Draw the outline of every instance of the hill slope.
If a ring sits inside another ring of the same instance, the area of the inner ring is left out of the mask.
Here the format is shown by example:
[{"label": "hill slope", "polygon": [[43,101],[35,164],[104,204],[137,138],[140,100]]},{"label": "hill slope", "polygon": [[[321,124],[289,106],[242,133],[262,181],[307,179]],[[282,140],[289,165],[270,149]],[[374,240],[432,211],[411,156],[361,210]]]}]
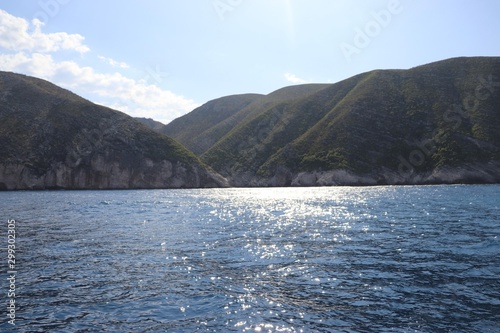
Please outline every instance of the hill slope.
[{"label": "hill slope", "polygon": [[164,128],[162,132],[176,139],[198,155],[203,154],[234,129],[260,113],[274,108],[283,103],[291,101],[308,95],[325,87],[325,85],[317,85],[311,84],[284,88],[267,95],[250,94],[229,96],[217,99],[209,102],[190,113],[173,121]]},{"label": "hill slope", "polygon": [[[486,183],[500,182],[500,57],[476,57],[450,59],[406,70],[378,70],[362,74],[332,85],[309,85],[288,87],[267,96],[263,96],[211,128],[223,126],[224,130],[209,143],[210,148],[197,151],[205,162],[230,179],[233,186],[333,185],[338,184],[387,184]],[[210,117],[209,109],[206,114],[199,114],[198,118]],[[180,142],[184,142],[183,137],[177,136]]]},{"label": "hill slope", "polygon": [[161,132],[161,131],[165,125],[165,124],[162,123],[154,120],[150,118],[146,118],[136,117],[134,119],[139,122],[156,131],[157,132]]},{"label": "hill slope", "polygon": [[174,140],[157,133],[124,114],[92,103],[50,83],[39,79],[0,71],[0,189],[97,189],[120,188],[166,188],[224,186],[224,179],[209,169],[194,155]]},{"label": "hill slope", "polygon": [[189,149],[198,155],[203,153],[208,149],[225,134],[224,128],[228,126],[231,127],[238,121],[236,114],[254,101],[260,98],[263,95],[252,94],[223,97],[209,102],[196,109],[188,114],[176,119],[159,130],[161,132],[182,142]]}]

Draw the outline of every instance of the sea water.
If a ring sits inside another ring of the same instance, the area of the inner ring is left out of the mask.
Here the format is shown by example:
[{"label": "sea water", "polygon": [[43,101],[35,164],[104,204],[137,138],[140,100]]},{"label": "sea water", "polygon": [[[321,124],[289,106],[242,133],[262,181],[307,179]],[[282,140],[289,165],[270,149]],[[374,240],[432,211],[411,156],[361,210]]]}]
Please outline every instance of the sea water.
[{"label": "sea water", "polygon": [[[0,293],[2,302],[0,328],[2,332],[413,332],[500,332],[500,185],[484,186],[427,186],[219,189],[181,190],[79,191],[0,192],[1,244],[2,253]],[[15,297],[8,297],[9,285],[7,222],[15,219]],[[15,326],[9,321],[7,305],[15,299]]]}]

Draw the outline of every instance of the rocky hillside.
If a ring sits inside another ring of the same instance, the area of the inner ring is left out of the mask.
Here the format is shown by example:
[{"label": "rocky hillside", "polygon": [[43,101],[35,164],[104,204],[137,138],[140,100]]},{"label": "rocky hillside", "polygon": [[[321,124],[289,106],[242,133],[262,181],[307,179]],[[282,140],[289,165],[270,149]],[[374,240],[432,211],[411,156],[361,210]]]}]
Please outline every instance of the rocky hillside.
[{"label": "rocky hillside", "polygon": [[217,117],[218,109],[216,102],[211,102],[179,120],[169,124],[167,132],[201,156],[202,160],[226,177],[236,186],[343,185],[466,183],[500,183],[500,57],[477,57],[451,59],[406,70],[378,70],[362,74],[332,85],[308,85],[288,87],[266,96],[252,96],[253,102],[235,95],[218,101],[232,100],[230,104],[239,105],[222,112],[225,116]]},{"label": "rocky hillside", "polygon": [[216,187],[227,185],[224,179],[207,167],[193,154],[177,142],[152,130],[123,113],[96,105],[50,83],[39,79],[0,71],[0,189],[6,190],[17,189],[102,189]]}]

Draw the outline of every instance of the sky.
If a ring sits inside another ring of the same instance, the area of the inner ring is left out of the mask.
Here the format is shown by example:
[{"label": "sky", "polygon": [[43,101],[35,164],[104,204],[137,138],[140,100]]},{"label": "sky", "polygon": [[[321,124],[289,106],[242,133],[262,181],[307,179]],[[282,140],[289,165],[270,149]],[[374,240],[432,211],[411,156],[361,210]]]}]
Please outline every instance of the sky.
[{"label": "sky", "polygon": [[499,0],[206,0],[0,0],[0,70],[25,74],[48,80],[98,104],[108,106],[133,116],[150,118],[166,123],[213,99],[234,94],[253,93],[267,94],[282,87],[306,83],[333,83],[373,69],[406,69],[432,62],[459,56],[500,56]]}]

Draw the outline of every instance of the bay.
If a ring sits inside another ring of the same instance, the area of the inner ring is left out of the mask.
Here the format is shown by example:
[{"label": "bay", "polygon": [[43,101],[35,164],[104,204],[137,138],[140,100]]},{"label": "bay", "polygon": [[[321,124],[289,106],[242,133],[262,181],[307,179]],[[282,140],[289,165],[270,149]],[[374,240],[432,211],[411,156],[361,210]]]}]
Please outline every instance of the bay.
[{"label": "bay", "polygon": [[5,305],[0,326],[2,332],[468,332],[500,332],[500,185],[461,185],[457,186],[409,186],[286,188],[244,188],[189,190],[81,191],[0,192],[1,232],[3,258],[1,284],[2,304],[7,304],[7,220],[16,219],[16,326],[9,325]]}]

